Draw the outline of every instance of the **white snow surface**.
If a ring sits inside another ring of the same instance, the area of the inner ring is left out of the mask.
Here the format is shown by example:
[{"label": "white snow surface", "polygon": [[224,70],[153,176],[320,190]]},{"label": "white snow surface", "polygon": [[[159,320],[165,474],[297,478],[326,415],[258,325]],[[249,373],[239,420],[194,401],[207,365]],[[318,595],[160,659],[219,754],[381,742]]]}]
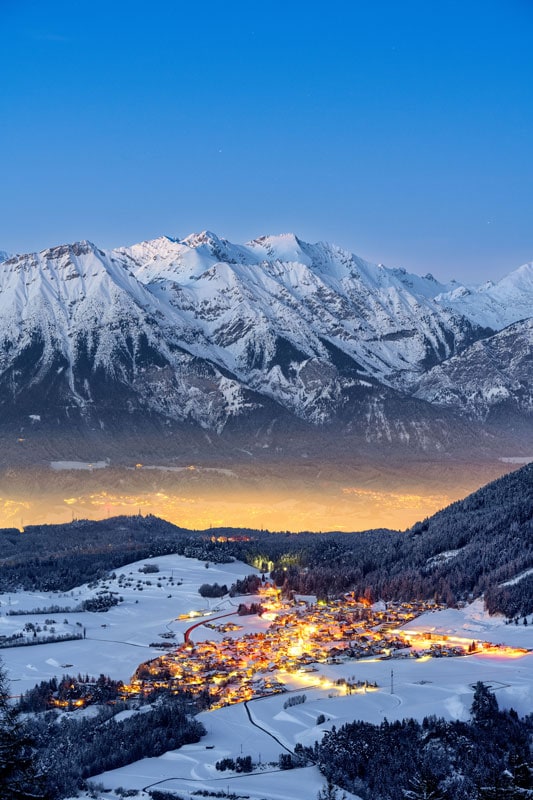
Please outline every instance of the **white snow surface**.
[{"label": "white snow surface", "polygon": [[514,323],[489,338],[477,341],[461,353],[435,366],[423,375],[415,395],[434,404],[461,409],[472,415],[484,419],[493,408],[504,403],[507,409],[514,408],[530,416],[533,411],[533,362],[531,356],[533,349],[533,316],[525,320]]},{"label": "white snow surface", "polygon": [[[97,675],[104,673],[117,680],[128,681],[139,664],[162,653],[149,645],[153,642],[164,641],[158,634],[174,632],[177,644],[183,641],[183,633],[192,623],[190,619],[178,620],[177,616],[194,611],[216,614],[214,609],[222,609],[222,613],[237,610],[238,602],[226,598],[219,601],[204,599],[198,593],[198,587],[204,582],[230,586],[237,579],[258,571],[242,563],[210,564],[207,569],[204,562],[178,555],[169,555],[132,563],[114,571],[116,576],[89,588],[86,584],[66,593],[46,592],[20,592],[1,595],[0,600],[0,635],[9,635],[21,631],[27,622],[43,625],[45,619],[53,617],[57,633],[78,633],[85,628],[87,638],[74,641],[0,649],[0,657],[5,663],[13,694],[20,694],[42,680],[63,676],[64,672]],[[56,606],[73,609],[85,599],[92,597],[102,590],[116,592],[124,598],[124,602],[104,613],[66,611],[10,616],[9,611],[28,611]],[[159,573],[144,573],[138,571],[149,563],[158,565]],[[196,632],[196,639],[207,638],[207,629],[199,628]]]},{"label": "white snow surface", "polygon": [[[375,659],[350,660],[337,664],[317,664],[315,672],[280,676],[290,691],[306,694],[306,702],[284,710],[285,694],[250,700],[251,723],[243,703],[198,715],[208,731],[199,743],[93,777],[93,783],[102,783],[109,792],[103,795],[114,800],[118,787],[140,790],[140,800],[149,798],[142,790],[153,785],[191,800],[193,791],[227,789],[255,800],[307,800],[325,783],[315,767],[280,772],[276,764],[283,746],[292,751],[297,741],[310,745],[328,729],[358,719],[376,722],[435,714],[450,719],[468,719],[475,683],[480,679],[493,687],[501,707],[513,707],[522,715],[533,709],[533,652],[514,658],[491,655],[475,655],[457,658]],[[127,681],[138,665],[157,653],[148,646],[162,632],[175,631],[177,643],[192,621],[175,619],[181,613],[210,611],[213,617],[237,607],[239,598],[212,600],[210,610],[196,589],[205,581],[229,584],[254,570],[238,562],[218,566],[179,556],[164,556],[151,560],[160,567],[157,573],[139,572],[149,561],[138,561],[115,570],[116,578],[110,578],[89,589],[86,585],[66,594],[17,592],[1,596],[0,633],[17,631],[27,622],[42,622],[44,616],[9,617],[7,610],[73,604],[104,589],[121,592],[125,601],[105,614],[54,613],[58,630],[77,629],[77,622],[86,627],[87,638],[80,641],[6,649],[2,651],[14,695],[51,676],[79,672],[97,675],[103,672]],[[533,648],[533,619],[526,625],[506,625],[501,617],[490,617],[479,600],[464,608],[429,612],[408,623],[405,628],[506,644],[512,647]],[[226,756],[236,757],[243,752],[262,765],[249,775],[216,772],[215,762]],[[345,696],[338,693],[335,680],[350,677],[377,682],[379,690]],[[237,636],[268,624],[257,617],[240,618],[243,628]],[[213,637],[213,631],[199,626],[195,631],[195,640]],[[323,713],[326,722],[317,726],[316,719]],[[391,688],[391,668],[394,672],[394,684]]]},{"label": "white snow surface", "polygon": [[319,243],[312,245],[302,242],[293,234],[262,237],[245,245],[234,245],[208,231],[179,241],[163,238],[116,250],[115,254],[124,259],[138,279],[168,307],[181,310],[190,325],[213,350],[219,349],[225,365],[241,376],[246,372],[252,386],[258,389],[259,376],[247,367],[247,353],[258,348],[268,357],[274,356],[275,336],[283,336],[310,359],[324,358],[326,354],[321,338],[327,338],[351,355],[370,373],[392,381],[424,359],[426,338],[433,346],[447,348],[443,331],[453,324],[453,314],[434,301],[433,296],[447,288],[429,276],[422,278],[402,270],[379,267],[333,245]]},{"label": "white snow surface", "polygon": [[97,460],[92,462],[68,461],[54,461],[50,462],[50,466],[53,471],[63,471],[68,470],[81,471],[91,471],[97,469],[102,469],[109,466],[110,462],[106,460]]},{"label": "white snow surface", "polygon": [[[265,771],[239,777],[215,771],[215,762],[225,756],[236,758],[241,752],[252,755],[254,762],[261,761],[264,769],[276,769],[271,765],[267,768],[264,762],[276,762],[283,745],[292,750],[297,742],[310,745],[334,725],[338,727],[354,720],[363,720],[376,723],[410,717],[419,719],[432,714],[449,719],[468,720],[475,684],[479,679],[491,686],[501,707],[513,707],[521,714],[530,713],[533,707],[533,653],[514,659],[486,655],[451,658],[379,660],[369,659],[334,665],[316,665],[319,670],[304,677],[285,676],[289,689],[306,695],[306,702],[284,710],[285,694],[252,700],[248,705],[253,720],[259,727],[251,726],[243,703],[198,715],[208,732],[197,745],[189,745],[159,758],[145,759],[123,768],[105,773],[93,780],[102,782],[107,789],[122,787],[140,790],[160,781],[158,789],[176,792],[187,798],[198,789],[217,790],[221,788],[250,796],[251,800],[304,800],[315,796],[323,780],[317,770],[311,767],[286,773]],[[426,613],[404,627],[413,630],[424,630],[501,643],[524,648],[533,648],[533,631],[531,626],[505,625],[502,617],[489,617],[479,600],[463,609],[450,609]],[[322,677],[330,681],[349,676],[378,683],[379,691],[343,696],[334,689],[319,688]],[[327,721],[319,726],[315,722],[321,713]],[[391,668],[394,672],[394,684],[391,688]]]},{"label": "white snow surface", "polygon": [[497,330],[501,329],[521,319],[533,316],[533,261],[523,265],[495,283],[489,281],[480,286],[458,286],[447,292],[437,295],[435,299],[445,307],[452,308],[478,324]]},{"label": "white snow surface", "polygon": [[510,586],[515,585],[525,578],[532,574],[533,574],[533,567],[532,569],[528,569],[511,579],[502,583],[501,586]]},{"label": "white snow surface", "polygon": [[[4,260],[0,269],[0,340],[5,344],[0,357],[0,375],[41,342],[35,383],[51,372],[65,382],[69,397],[82,410],[92,406],[91,376],[100,368],[111,380],[130,387],[143,406],[172,419],[194,419],[201,427],[221,430],[228,419],[253,406],[248,389],[269,397],[296,415],[316,423],[326,422],[351,387],[363,384],[355,378],[340,377],[330,345],[351,357],[362,378],[370,376],[398,389],[412,388],[430,363],[440,363],[470,342],[479,325],[499,328],[533,313],[532,264],[526,264],[496,284],[475,288],[439,283],[431,274],[421,277],[401,269],[375,265],[339,247],[322,242],[307,244],[293,234],[261,237],[245,244],[234,244],[207,231],[178,240],[166,236],[105,252],[86,240]],[[208,370],[195,368],[195,357],[208,361]]]}]

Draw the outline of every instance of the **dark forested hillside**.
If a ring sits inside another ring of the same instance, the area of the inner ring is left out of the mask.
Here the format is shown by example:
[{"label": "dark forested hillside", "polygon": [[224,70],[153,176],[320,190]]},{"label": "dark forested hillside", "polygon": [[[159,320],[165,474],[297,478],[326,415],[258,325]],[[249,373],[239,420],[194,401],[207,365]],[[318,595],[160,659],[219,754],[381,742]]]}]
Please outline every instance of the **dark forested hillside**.
[{"label": "dark forested hillside", "polygon": [[303,592],[324,591],[333,586],[336,590],[351,588],[361,594],[366,593],[374,599],[436,598],[451,605],[484,594],[489,611],[503,613],[510,617],[533,612],[533,576],[527,576],[509,585],[505,584],[533,567],[533,463],[490,484],[463,500],[454,504],[402,534],[369,532],[349,539],[350,545],[346,548],[343,538],[327,539],[322,553],[323,565],[319,566],[317,557],[306,573],[294,567],[287,570],[290,586]]},{"label": "dark forested hillside", "polygon": [[[145,713],[135,713],[115,720],[122,706],[101,706],[96,716],[78,719],[73,716],[61,717],[51,712],[27,718],[24,728],[35,746],[34,761],[41,775],[46,794],[39,796],[44,800],[57,800],[75,795],[84,785],[85,780],[94,775],[132,763],[146,757],[157,757],[169,750],[175,750],[185,744],[198,742],[206,732],[204,726],[190,715],[198,710],[186,696],[171,696],[163,696],[153,704],[145,708]],[[13,795],[13,800],[18,799],[18,795]]]},{"label": "dark forested hillside", "polygon": [[265,571],[270,570],[277,583],[287,589],[324,596],[350,590],[374,599],[436,598],[451,605],[484,594],[489,611],[513,616],[533,612],[533,575],[507,584],[533,567],[533,463],[488,485],[405,532],[378,530],[355,533],[276,533],[240,529],[186,530],[154,517],[120,517],[99,522],[80,521],[66,525],[31,526],[22,534],[13,530],[0,531],[0,591],[12,590],[18,587],[67,590],[132,561],[170,552],[212,561],[227,561],[236,557]]},{"label": "dark forested hillside", "polygon": [[198,532],[185,530],[157,517],[128,516],[117,517],[101,521],[80,520],[68,524],[27,526],[22,534],[16,529],[0,530],[0,591],[11,591],[17,588],[67,591],[78,585],[102,577],[109,571],[136,560],[172,553],[177,553],[212,561],[232,559],[213,544],[209,536]]},{"label": "dark forested hillside", "polygon": [[532,796],[532,770],[530,746],[532,718],[520,719],[514,710],[500,711],[495,697],[481,682],[475,688],[470,721],[448,721],[428,716],[420,723],[413,719],[375,725],[367,722],[353,722],[327,732],[322,740],[315,744],[314,750],[301,748],[299,754],[310,756],[329,780],[368,800],[416,800],[422,798],[437,800],[489,800],[493,798],[524,798]]}]

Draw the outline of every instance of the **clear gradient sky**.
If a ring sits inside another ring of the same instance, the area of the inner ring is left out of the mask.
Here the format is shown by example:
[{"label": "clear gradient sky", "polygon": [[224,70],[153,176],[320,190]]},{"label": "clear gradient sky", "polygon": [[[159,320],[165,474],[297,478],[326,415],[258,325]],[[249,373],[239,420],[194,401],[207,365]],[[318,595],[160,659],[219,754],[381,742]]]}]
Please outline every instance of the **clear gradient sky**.
[{"label": "clear gradient sky", "polygon": [[22,253],[85,237],[106,248],[166,234],[183,236],[207,228],[234,241],[290,230],[309,241],[330,240],[371,260],[447,278],[476,281],[499,277],[533,257],[533,0],[442,0],[359,0],[326,2],[127,0],[0,0],[0,152],[1,156],[0,249]]}]

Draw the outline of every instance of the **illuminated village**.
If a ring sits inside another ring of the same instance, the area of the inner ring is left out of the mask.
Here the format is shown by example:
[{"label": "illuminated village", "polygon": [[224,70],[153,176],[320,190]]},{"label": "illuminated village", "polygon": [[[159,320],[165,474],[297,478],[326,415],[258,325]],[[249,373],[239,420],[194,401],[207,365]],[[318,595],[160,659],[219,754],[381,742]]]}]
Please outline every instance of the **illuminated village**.
[{"label": "illuminated village", "polygon": [[[467,720],[476,684],[481,681],[498,693],[500,706],[522,702],[518,712],[526,714],[532,689],[531,637],[533,618],[489,617],[481,600],[451,608],[429,601],[372,602],[357,592],[327,598],[292,593],[282,576],[238,562],[213,563],[176,554],[133,562],[74,593],[22,593],[0,598],[2,631],[10,635],[27,628],[24,645],[3,648],[21,679],[15,686],[23,712],[31,716],[55,708],[58,713],[49,716],[57,735],[80,730],[80,742],[88,726],[95,726],[97,742],[109,719],[117,720],[112,733],[122,754],[124,721],[135,726],[136,766],[106,762],[95,767],[104,787],[141,791],[147,786],[172,790],[191,800],[200,793],[249,796],[251,800],[279,797],[283,800],[305,800],[316,795],[322,780],[319,764],[299,762],[300,753],[357,720],[398,722],[410,715]],[[170,726],[178,732],[186,725],[191,737],[167,756],[163,743]],[[46,642],[45,635],[62,636],[82,631],[82,638]],[[66,610],[66,604],[90,604],[91,611]],[[113,742],[101,750],[113,753]],[[51,675],[36,684],[36,676]],[[239,771],[245,762],[250,772]]]},{"label": "illuminated village", "polygon": [[[198,622],[185,632],[185,643],[155,659],[140,665],[130,684],[123,688],[127,695],[151,694],[155,690],[188,691],[197,696],[202,694],[208,707],[214,709],[266,695],[286,691],[288,685],[292,688],[315,687],[333,691],[336,695],[376,689],[376,685],[370,680],[343,679],[334,682],[318,674],[316,664],[336,664],[365,659],[366,664],[376,660],[407,658],[426,659],[488,653],[508,657],[524,655],[525,651],[459,637],[405,630],[400,627],[426,611],[437,610],[439,606],[422,602],[379,604],[374,605],[350,595],[326,603],[310,598],[283,601],[273,586],[262,589],[262,619],[270,623],[264,631],[239,634],[242,627],[234,622]],[[220,634],[234,633],[219,640],[191,641],[189,633],[202,624]]]}]

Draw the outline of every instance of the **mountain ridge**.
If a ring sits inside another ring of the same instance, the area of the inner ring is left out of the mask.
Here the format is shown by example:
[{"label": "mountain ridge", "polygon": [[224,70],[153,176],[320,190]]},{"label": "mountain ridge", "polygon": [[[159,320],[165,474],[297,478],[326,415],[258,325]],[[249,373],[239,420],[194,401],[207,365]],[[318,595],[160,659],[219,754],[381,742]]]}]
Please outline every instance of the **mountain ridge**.
[{"label": "mountain ridge", "polygon": [[[501,322],[500,307],[506,302],[506,319],[533,307],[533,265],[528,263],[495,284],[476,290],[437,281],[431,274],[421,277],[401,269],[375,265],[332,244],[307,244],[293,234],[260,237],[238,246],[207,231],[180,239],[167,236],[107,251],[85,241],[6,259],[0,266],[0,406],[8,420],[51,416],[64,422],[73,416],[90,426],[107,426],[110,414],[122,413],[142,421],[143,415],[159,419],[162,424],[192,425],[219,433],[234,419],[293,417],[313,426],[340,425],[340,429],[358,430],[362,440],[441,450],[466,421],[485,421],[489,415],[473,384],[466,403],[458,391],[447,391],[438,382],[450,383],[449,373],[463,357],[472,360],[472,350],[501,333],[482,325],[489,319]],[[516,414],[528,416],[532,411],[521,384],[508,375],[505,402]],[[532,336],[531,326],[524,326],[523,360]],[[486,381],[486,358],[471,381]],[[500,344],[500,373],[505,348]]]}]

